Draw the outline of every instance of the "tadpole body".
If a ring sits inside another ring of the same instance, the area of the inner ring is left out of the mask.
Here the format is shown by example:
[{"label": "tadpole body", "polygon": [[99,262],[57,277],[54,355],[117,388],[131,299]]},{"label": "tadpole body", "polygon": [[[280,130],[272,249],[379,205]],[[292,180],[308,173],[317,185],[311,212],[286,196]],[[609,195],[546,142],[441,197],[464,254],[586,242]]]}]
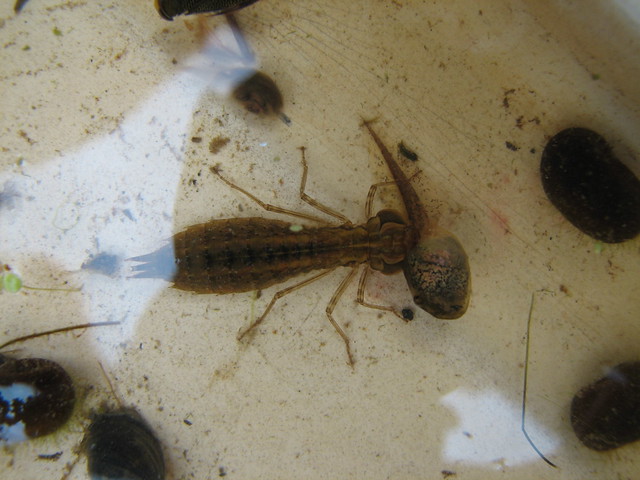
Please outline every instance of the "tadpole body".
[{"label": "tadpole body", "polygon": [[128,408],[121,409],[96,415],[90,425],[84,441],[88,462],[88,471],[92,480],[165,480],[165,463],[161,445],[150,426],[136,410]]},{"label": "tadpole body", "polygon": [[609,243],[617,243],[633,238],[640,233],[640,182],[633,172],[616,157],[607,141],[596,132],[583,128],[567,128],[551,138],[544,150],[541,163],[541,178],[544,190],[552,204],[578,229],[597,240]]},{"label": "tadpole body", "polygon": [[588,448],[599,451],[611,450],[640,439],[640,362],[630,362],[620,364],[609,370],[605,376],[584,387],[574,396],[571,406],[571,423],[574,431],[579,440]]},{"label": "tadpole body", "polygon": [[161,16],[166,20],[172,21],[175,16],[181,15],[202,14],[218,15],[226,14],[250,5],[258,0],[156,0],[156,8]]},{"label": "tadpole body", "polygon": [[267,75],[259,71],[247,71],[246,79],[237,85],[233,92],[233,97],[243,105],[246,110],[256,114],[280,114],[283,104],[282,96],[275,82]]}]

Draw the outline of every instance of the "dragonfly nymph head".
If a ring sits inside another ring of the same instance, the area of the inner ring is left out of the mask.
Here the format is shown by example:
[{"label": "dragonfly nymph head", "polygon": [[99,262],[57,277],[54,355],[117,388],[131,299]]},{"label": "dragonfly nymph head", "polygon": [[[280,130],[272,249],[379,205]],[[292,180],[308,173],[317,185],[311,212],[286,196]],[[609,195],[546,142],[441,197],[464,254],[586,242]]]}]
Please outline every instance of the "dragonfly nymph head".
[{"label": "dragonfly nymph head", "polygon": [[406,222],[400,213],[395,210],[385,209],[380,211],[374,216],[369,219],[366,226],[370,236],[370,241],[373,248],[368,261],[371,268],[387,275],[399,272],[402,268],[402,263],[405,257],[406,251]]},{"label": "dragonfly nymph head", "polygon": [[415,304],[438,319],[455,319],[461,317],[467,310],[470,294],[470,269],[467,254],[455,235],[440,228],[430,219],[422,202],[407,177],[382,141],[371,127],[370,122],[364,121],[363,125],[367,128],[378,147],[392,175],[401,194],[407,215],[406,229],[407,247],[402,264],[403,270]]}]

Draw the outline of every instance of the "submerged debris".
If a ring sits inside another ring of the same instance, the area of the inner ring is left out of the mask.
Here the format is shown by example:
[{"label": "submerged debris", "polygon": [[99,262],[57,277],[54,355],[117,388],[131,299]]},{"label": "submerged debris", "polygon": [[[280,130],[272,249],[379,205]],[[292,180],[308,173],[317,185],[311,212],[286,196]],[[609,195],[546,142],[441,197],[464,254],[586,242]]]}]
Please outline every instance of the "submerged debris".
[{"label": "submerged debris", "polygon": [[403,308],[401,312],[402,318],[408,321],[414,320],[413,319],[414,317],[414,313],[413,309],[409,308]]},{"label": "submerged debris", "polygon": [[219,153],[220,150],[229,143],[230,139],[228,137],[224,137],[219,135],[212,139],[209,144],[209,149],[210,153],[215,154]]}]

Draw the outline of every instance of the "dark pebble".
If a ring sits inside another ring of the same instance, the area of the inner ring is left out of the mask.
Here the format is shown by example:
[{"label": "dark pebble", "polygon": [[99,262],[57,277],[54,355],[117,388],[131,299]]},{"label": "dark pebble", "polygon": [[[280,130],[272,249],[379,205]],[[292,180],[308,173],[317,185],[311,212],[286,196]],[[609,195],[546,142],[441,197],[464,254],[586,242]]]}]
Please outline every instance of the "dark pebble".
[{"label": "dark pebble", "polygon": [[640,362],[621,363],[612,369],[602,378],[580,390],[574,397],[571,406],[571,424],[578,439],[586,446],[594,450],[603,451],[616,448],[640,439]]},{"label": "dark pebble", "polygon": [[544,150],[541,163],[541,177],[544,191],[552,203],[572,224],[583,232],[598,240],[609,243],[618,243],[632,238],[640,233],[640,182],[630,169],[620,162],[614,155],[611,148],[604,138],[595,132],[584,128],[570,128],[562,131],[551,138]]}]

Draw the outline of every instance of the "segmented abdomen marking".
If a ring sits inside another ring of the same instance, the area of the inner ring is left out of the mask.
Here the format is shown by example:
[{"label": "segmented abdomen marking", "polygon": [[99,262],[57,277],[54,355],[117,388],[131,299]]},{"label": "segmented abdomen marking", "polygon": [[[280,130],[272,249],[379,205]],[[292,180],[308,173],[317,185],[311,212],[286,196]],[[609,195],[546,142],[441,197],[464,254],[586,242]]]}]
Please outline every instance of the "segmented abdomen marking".
[{"label": "segmented abdomen marking", "polygon": [[292,224],[283,221],[260,218],[236,218],[212,221],[192,226],[174,236],[173,242],[150,254],[130,259],[145,263],[133,267],[137,277],[148,277],[163,278],[174,283],[175,288],[200,293],[228,293],[248,291],[265,288],[300,274],[317,269],[325,269],[362,263],[368,260],[371,248],[369,234],[364,226],[345,225],[336,227],[303,228],[298,232],[292,230]]}]

